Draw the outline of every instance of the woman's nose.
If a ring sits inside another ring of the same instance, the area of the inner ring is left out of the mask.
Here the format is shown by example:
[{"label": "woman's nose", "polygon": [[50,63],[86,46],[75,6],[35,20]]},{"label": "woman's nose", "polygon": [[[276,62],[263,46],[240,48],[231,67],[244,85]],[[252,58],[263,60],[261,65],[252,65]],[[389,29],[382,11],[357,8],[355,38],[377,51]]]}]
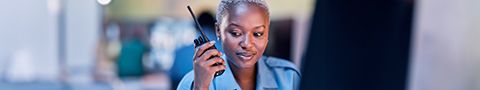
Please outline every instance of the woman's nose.
[{"label": "woman's nose", "polygon": [[246,34],[240,43],[240,45],[242,48],[243,49],[248,49],[252,48],[254,43],[252,42],[254,41],[253,38],[254,40],[253,36]]}]

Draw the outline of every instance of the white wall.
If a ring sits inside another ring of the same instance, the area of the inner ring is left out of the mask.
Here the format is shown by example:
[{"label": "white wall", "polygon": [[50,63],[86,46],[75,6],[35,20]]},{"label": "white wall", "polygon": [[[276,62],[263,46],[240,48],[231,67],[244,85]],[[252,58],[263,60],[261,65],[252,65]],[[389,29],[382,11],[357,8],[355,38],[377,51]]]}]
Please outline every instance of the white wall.
[{"label": "white wall", "polygon": [[70,74],[70,81],[83,83],[87,83],[91,81],[91,76],[93,68],[95,64],[95,51],[96,45],[99,35],[101,23],[100,12],[101,6],[94,0],[65,0],[65,5],[66,13],[65,17],[66,21],[64,25],[66,25],[66,55],[67,67]]},{"label": "white wall", "polygon": [[[56,79],[58,72],[58,67],[57,63],[58,59],[57,40],[57,27],[55,24],[57,21],[54,11],[48,8],[48,4],[46,0],[0,0],[0,71],[1,75],[13,75],[8,77],[25,76],[22,78],[33,78],[45,80],[51,80]],[[23,58],[24,62],[15,62],[14,58]],[[16,55],[21,57],[13,57]],[[24,65],[32,65],[30,67]],[[8,78],[12,80],[16,78]],[[21,79],[20,77],[15,79]]]},{"label": "white wall", "polygon": [[[94,0],[0,0],[0,78],[9,80],[19,76],[16,80],[27,79],[26,81],[39,80],[58,81],[60,73],[60,68],[65,68],[61,66],[66,66],[67,70],[73,81],[85,81],[85,78],[90,78],[91,69],[94,64],[94,51],[100,29],[101,22],[100,13],[101,6]],[[66,65],[60,65],[59,52],[59,37],[59,29],[60,31],[59,25],[64,25],[66,34],[64,35],[66,52],[65,56]],[[59,11],[64,11],[64,22],[60,22]]]},{"label": "white wall", "polygon": [[480,0],[417,0],[414,30],[413,48],[414,47],[412,56],[409,85],[409,90],[480,90]]}]

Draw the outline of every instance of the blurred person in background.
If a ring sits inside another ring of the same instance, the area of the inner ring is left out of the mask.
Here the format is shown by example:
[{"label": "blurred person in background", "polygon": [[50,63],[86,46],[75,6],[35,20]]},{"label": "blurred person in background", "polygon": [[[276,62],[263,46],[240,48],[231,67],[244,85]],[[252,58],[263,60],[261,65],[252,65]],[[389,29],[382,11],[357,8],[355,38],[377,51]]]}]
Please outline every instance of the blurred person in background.
[{"label": "blurred person in background", "polygon": [[157,67],[151,65],[157,63],[150,58],[151,52],[151,48],[149,40],[149,24],[147,23],[132,22],[128,23],[119,22],[119,24],[115,23],[111,23],[105,27],[103,32],[102,37],[97,48],[97,57],[96,68],[94,78],[97,82],[103,83],[112,84],[113,88],[121,88],[125,86],[125,83],[134,82],[138,82],[142,85],[138,87],[145,89],[170,89],[168,75],[162,70]]}]

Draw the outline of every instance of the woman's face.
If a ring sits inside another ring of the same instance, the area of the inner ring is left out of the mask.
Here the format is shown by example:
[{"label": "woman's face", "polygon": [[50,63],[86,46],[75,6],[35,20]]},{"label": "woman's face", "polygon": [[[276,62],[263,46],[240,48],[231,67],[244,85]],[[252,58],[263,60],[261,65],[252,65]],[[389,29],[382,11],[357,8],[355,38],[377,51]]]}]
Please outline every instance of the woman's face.
[{"label": "woman's face", "polygon": [[268,42],[269,22],[269,17],[264,9],[254,6],[250,6],[246,4],[241,4],[227,11],[228,14],[223,16],[221,20],[217,25],[217,34],[222,42],[222,46],[226,55],[228,59],[235,67],[240,68],[251,68],[255,67],[256,62],[261,58],[264,52]]}]

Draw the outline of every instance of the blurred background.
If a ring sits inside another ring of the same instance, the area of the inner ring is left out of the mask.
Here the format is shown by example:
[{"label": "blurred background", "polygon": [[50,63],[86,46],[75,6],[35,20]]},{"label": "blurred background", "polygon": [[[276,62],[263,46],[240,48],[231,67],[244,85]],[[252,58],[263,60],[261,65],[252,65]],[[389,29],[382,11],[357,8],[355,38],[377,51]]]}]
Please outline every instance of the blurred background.
[{"label": "blurred background", "polygon": [[[266,0],[269,6],[271,21],[269,43],[265,55],[288,59],[299,67],[302,74],[301,89],[346,90],[480,90],[480,0],[369,0],[365,1],[351,0]],[[195,31],[194,22],[185,6],[191,6],[209,39],[216,40],[213,29],[215,15],[219,0],[35,0],[0,0],[0,90],[151,90],[166,90],[175,89],[184,74],[192,70],[193,41],[199,34]],[[216,47],[222,47],[218,42]]]}]

